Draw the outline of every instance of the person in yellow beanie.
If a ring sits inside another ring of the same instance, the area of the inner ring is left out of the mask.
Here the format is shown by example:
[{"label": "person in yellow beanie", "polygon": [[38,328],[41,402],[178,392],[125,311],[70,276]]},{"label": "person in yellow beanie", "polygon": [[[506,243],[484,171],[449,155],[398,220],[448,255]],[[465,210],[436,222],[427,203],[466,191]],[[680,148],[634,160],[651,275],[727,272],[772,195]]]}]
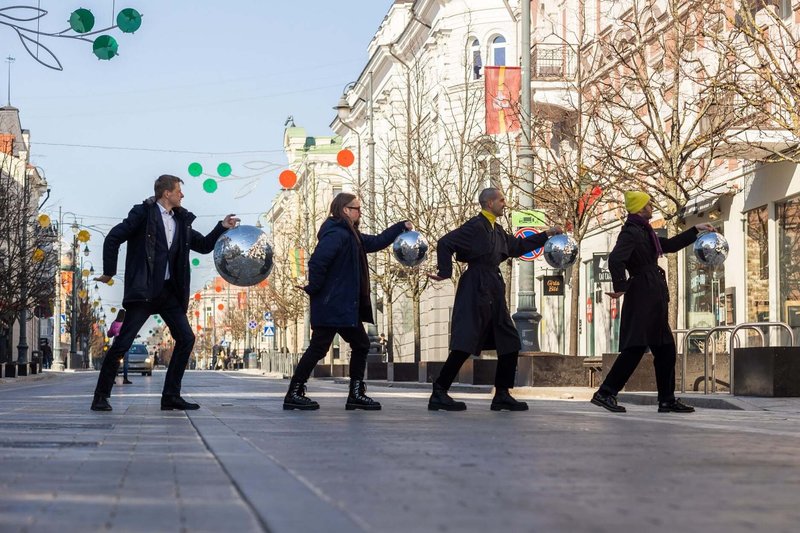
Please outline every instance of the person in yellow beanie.
[{"label": "person in yellow beanie", "polygon": [[673,253],[693,243],[700,231],[715,231],[709,224],[701,223],[671,238],[658,237],[650,224],[653,212],[653,203],[650,195],[642,191],[629,191],[624,194],[625,205],[628,215],[608,260],[614,291],[606,294],[615,299],[625,295],[622,307],[620,329],[620,353],[598,391],[593,396],[590,402],[613,412],[625,412],[626,408],[617,404],[617,394],[623,388],[638,365],[647,347],[653,352],[658,394],[658,412],[691,413],[694,408],[682,402],[674,396],[676,352],[674,338],[668,322],[668,309],[669,295],[664,271],[656,262],[665,253]]}]

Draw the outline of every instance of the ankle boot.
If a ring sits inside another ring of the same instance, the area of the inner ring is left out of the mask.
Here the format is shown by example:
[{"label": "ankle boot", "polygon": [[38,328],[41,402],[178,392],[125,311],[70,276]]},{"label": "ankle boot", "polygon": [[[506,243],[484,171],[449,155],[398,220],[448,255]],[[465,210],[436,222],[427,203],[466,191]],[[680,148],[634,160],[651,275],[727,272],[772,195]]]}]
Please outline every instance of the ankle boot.
[{"label": "ankle boot", "polygon": [[346,404],[346,410],[353,410],[357,409],[370,410],[380,410],[382,405],[365,394],[366,386],[363,380],[355,379],[351,379],[349,389],[349,393]]},{"label": "ankle boot", "polygon": [[433,391],[429,400],[428,409],[431,410],[459,411],[466,410],[466,404],[460,401],[456,401],[448,395],[448,390],[434,381],[433,387]]},{"label": "ankle boot", "polygon": [[108,401],[106,397],[99,394],[95,394],[91,406],[91,410],[96,411],[112,411],[112,407]]},{"label": "ankle boot", "polygon": [[493,411],[509,410],[510,411],[524,411],[528,410],[528,406],[526,402],[517,401],[510,394],[509,389],[498,388],[492,401],[490,408]]},{"label": "ankle boot", "polygon": [[297,381],[292,381],[288,391],[284,399],[283,408],[285,410],[314,410],[319,409],[319,404],[315,401],[305,396],[305,384]]}]

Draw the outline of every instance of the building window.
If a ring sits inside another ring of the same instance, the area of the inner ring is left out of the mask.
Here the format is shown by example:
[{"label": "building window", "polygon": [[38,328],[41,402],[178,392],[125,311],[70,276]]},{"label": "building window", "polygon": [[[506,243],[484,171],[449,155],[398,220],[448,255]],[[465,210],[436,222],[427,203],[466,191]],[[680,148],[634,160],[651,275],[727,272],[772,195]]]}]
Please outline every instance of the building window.
[{"label": "building window", "polygon": [[767,206],[763,206],[746,213],[746,242],[745,246],[746,254],[746,311],[747,321],[769,321],[769,258],[767,226],[768,222]]},{"label": "building window", "polygon": [[780,320],[786,322],[793,330],[796,336],[800,330],[800,198],[795,198],[777,206],[778,228],[779,267],[780,307]]},{"label": "building window", "polygon": [[481,78],[481,70],[483,65],[481,56],[480,43],[478,39],[474,39],[471,44],[470,50],[471,50],[472,63],[473,79],[477,80]]},{"label": "building window", "polygon": [[506,39],[502,36],[497,36],[492,40],[491,45],[491,56],[493,60],[493,66],[506,66]]},{"label": "building window", "polygon": [[[686,268],[685,277],[686,281],[685,288],[686,322],[688,328],[708,328],[727,323],[727,313],[725,307],[725,277],[724,268],[720,267],[716,268],[704,265],[699,262],[694,254],[690,251],[685,254],[686,259],[685,264]],[[717,228],[720,233],[722,228]]]}]

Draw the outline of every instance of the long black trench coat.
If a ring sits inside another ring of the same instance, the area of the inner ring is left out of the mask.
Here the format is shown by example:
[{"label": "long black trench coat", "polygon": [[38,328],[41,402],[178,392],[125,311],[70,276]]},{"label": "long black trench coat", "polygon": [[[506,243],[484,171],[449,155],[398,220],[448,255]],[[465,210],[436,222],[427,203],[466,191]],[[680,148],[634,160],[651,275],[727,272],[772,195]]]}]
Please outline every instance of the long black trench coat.
[{"label": "long black trench coat", "polygon": [[499,355],[518,352],[521,347],[519,335],[509,313],[505,298],[505,284],[498,266],[510,257],[518,257],[542,246],[548,238],[544,232],[527,238],[517,238],[510,235],[498,224],[492,226],[485,216],[479,214],[439,240],[437,248],[438,276],[449,279],[452,274],[452,255],[456,255],[456,260],[468,264],[468,268],[459,280],[454,302],[451,326],[450,349],[477,355],[483,350],[496,349]]},{"label": "long black trench coat", "polygon": [[[614,292],[624,292],[620,328],[620,350],[636,346],[657,346],[675,343],[668,321],[668,303],[670,299],[664,271],[657,263],[657,254],[654,243],[646,228],[631,222],[626,222],[609,257],[609,269],[611,274]],[[698,231],[693,227],[671,238],[659,238],[663,253],[674,253],[696,241]]]}]

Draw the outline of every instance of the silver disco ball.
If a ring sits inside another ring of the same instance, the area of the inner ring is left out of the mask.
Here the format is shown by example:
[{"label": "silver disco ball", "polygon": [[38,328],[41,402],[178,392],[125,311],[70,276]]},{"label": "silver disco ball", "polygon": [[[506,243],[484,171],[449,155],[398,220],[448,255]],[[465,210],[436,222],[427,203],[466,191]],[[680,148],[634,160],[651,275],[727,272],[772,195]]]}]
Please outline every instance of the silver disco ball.
[{"label": "silver disco ball", "polygon": [[254,226],[240,225],[225,232],[216,242],[213,253],[214,264],[219,275],[229,283],[239,286],[253,286],[267,278],[273,267],[273,251],[267,240],[266,234]]},{"label": "silver disco ball", "polygon": [[429,245],[426,239],[419,233],[415,231],[405,231],[394,240],[392,247],[392,251],[396,259],[403,265],[407,267],[414,267],[423,262],[426,258]]},{"label": "silver disco ball", "polygon": [[727,241],[719,232],[707,232],[698,236],[693,247],[695,255],[699,262],[705,265],[712,266],[719,266],[723,264],[729,252],[729,246]]},{"label": "silver disco ball", "polygon": [[578,253],[578,244],[572,237],[566,234],[559,234],[551,237],[545,242],[544,247],[543,254],[546,261],[552,268],[559,269],[565,269],[570,266],[576,261]]}]

